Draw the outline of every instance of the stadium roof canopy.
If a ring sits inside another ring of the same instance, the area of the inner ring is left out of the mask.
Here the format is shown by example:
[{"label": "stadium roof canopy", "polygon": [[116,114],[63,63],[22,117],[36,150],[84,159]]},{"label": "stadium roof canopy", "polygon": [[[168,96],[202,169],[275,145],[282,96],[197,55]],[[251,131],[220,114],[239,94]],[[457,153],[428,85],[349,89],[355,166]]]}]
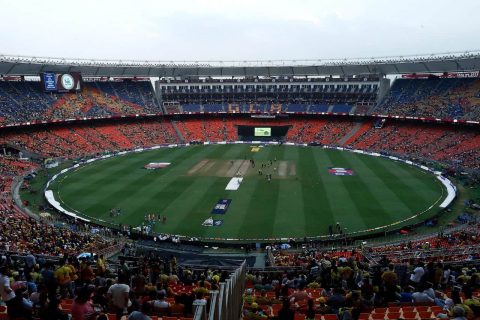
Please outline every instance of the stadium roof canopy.
[{"label": "stadium roof canopy", "polygon": [[392,74],[431,73],[480,71],[480,51],[450,53],[408,56],[347,59],[302,60],[269,60],[247,61],[142,61],[126,60],[118,61],[94,59],[73,59],[0,55],[0,75],[23,75],[28,76],[37,75],[43,72],[80,72],[85,76],[144,77],[203,77],[260,76],[322,76],[335,75]]}]

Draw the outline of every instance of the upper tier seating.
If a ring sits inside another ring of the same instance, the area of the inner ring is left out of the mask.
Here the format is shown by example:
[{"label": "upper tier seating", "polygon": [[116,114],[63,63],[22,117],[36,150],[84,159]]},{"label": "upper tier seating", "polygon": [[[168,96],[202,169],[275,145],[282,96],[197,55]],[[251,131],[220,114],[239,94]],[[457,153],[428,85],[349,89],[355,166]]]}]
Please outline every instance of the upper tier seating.
[{"label": "upper tier seating", "polygon": [[47,93],[42,90],[40,82],[16,81],[0,81],[0,119],[2,124],[25,122],[37,120],[59,120],[83,117],[101,117],[155,113],[162,113],[161,108],[155,103],[153,88],[149,81],[126,82],[84,82],[82,91],[78,93]]},{"label": "upper tier seating", "polygon": [[473,78],[437,78],[433,79],[396,79],[389,94],[383,103],[376,108],[373,112],[375,114],[381,114],[410,116],[430,118],[442,118],[480,121],[480,80]]}]

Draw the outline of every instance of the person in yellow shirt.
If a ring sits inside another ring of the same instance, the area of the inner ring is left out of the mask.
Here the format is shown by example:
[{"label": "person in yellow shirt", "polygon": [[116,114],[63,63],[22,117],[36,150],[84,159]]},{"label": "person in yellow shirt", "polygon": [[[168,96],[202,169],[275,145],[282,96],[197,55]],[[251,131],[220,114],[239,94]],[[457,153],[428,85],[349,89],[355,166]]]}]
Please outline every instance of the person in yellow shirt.
[{"label": "person in yellow shirt", "polygon": [[103,254],[99,256],[98,257],[96,263],[96,270],[97,268],[96,274],[103,277],[106,271],[107,264]]},{"label": "person in yellow shirt", "polygon": [[67,264],[65,259],[63,259],[59,262],[61,266],[54,272],[54,277],[56,281],[60,288],[60,291],[63,297],[67,297],[66,296],[67,291],[72,299],[74,296],[74,284],[72,281],[72,270]]}]

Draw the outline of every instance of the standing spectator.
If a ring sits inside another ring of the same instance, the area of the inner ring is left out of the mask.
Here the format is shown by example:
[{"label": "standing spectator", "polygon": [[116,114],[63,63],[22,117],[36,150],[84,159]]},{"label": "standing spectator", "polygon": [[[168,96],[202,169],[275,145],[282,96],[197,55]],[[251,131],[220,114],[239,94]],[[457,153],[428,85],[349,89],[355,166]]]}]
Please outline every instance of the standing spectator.
[{"label": "standing spectator", "polygon": [[306,310],[306,315],[305,319],[308,320],[314,320],[315,318],[315,314],[314,303],[313,299],[309,298],[307,303],[308,307],[307,312]]},{"label": "standing spectator", "polygon": [[15,296],[13,299],[9,300],[10,302],[8,306],[8,310],[7,311],[10,319],[31,319],[32,317],[33,304],[26,296],[27,291],[25,286],[19,288],[15,290]]},{"label": "standing spectator", "polygon": [[410,277],[410,281],[414,283],[416,285],[418,285],[422,279],[425,273],[425,271],[423,267],[423,264],[418,264],[416,268],[413,271]]},{"label": "standing spectator", "polygon": [[295,314],[293,310],[291,310],[290,305],[290,303],[288,299],[284,299],[282,308],[280,309],[278,313],[277,320],[294,320],[295,316]]},{"label": "standing spectator", "polygon": [[26,257],[25,258],[25,262],[26,268],[25,273],[28,273],[33,270],[36,264],[36,260],[35,256],[32,255],[30,251],[26,252],[28,253]]},{"label": "standing spectator", "polygon": [[125,314],[130,303],[129,298],[130,287],[127,283],[127,279],[123,275],[119,275],[118,283],[112,285],[108,290],[107,295],[111,301],[115,309],[115,313],[118,320],[120,320],[122,316]]},{"label": "standing spectator", "polygon": [[9,310],[13,300],[15,297],[15,293],[10,286],[10,280],[9,276],[11,275],[9,268],[6,266],[4,266],[0,268],[0,296],[7,306]]},{"label": "standing spectator", "polygon": [[71,269],[67,264],[65,259],[61,259],[63,260],[60,260],[60,266],[54,273],[54,275],[58,285],[60,286],[60,291],[65,298],[66,293],[67,291],[72,299],[74,296],[74,283],[72,280],[73,273]]}]

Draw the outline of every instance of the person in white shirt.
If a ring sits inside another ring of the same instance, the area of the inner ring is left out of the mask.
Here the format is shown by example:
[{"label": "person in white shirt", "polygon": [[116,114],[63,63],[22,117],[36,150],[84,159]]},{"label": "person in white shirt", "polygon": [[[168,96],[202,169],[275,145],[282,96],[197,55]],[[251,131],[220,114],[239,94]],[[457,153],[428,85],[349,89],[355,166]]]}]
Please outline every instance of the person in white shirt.
[{"label": "person in white shirt", "polygon": [[416,303],[430,303],[434,302],[434,299],[429,296],[425,289],[425,286],[420,286],[419,290],[418,290],[412,294],[413,301]]},{"label": "person in white shirt", "polygon": [[170,303],[165,300],[165,293],[161,291],[161,292],[158,293],[157,297],[153,302],[153,307],[155,312],[162,315],[168,315],[170,311]]},{"label": "person in white shirt", "polygon": [[413,272],[410,277],[410,281],[414,282],[416,284],[420,283],[421,279],[423,276],[425,272],[425,271],[422,265],[418,265],[413,271]]},{"label": "person in white shirt", "polygon": [[9,276],[11,275],[10,272],[9,268],[5,266],[4,266],[0,268],[0,297],[6,304],[8,308],[9,303],[16,297],[15,293],[10,286],[10,280]]},{"label": "person in white shirt", "polygon": [[120,319],[126,312],[128,307],[131,303],[129,297],[130,288],[125,277],[123,276],[119,276],[118,283],[112,285],[108,290],[107,295],[112,302],[116,310],[117,319]]}]

